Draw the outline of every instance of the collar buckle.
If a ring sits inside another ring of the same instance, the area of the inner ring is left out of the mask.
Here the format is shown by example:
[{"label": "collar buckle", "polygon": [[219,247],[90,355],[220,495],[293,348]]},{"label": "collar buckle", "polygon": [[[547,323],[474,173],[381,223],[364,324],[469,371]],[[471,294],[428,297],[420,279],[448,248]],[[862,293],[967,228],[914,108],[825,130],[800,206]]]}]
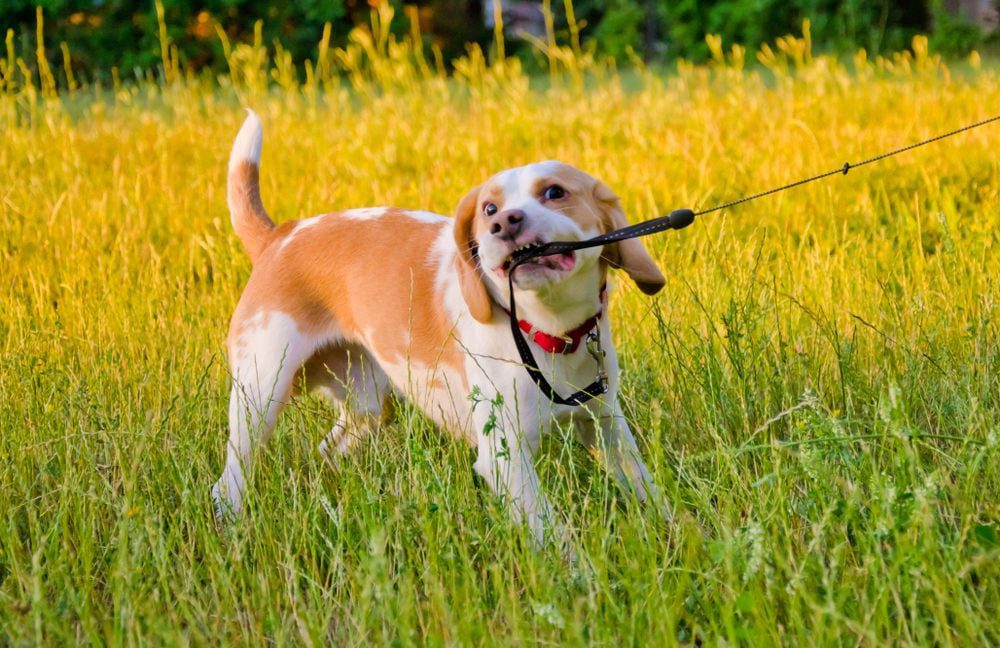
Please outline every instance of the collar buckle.
[{"label": "collar buckle", "polygon": [[588,352],[597,364],[596,382],[600,385],[600,394],[607,393],[609,388],[606,369],[604,361],[606,354],[601,343],[600,336],[600,327],[595,327],[586,337],[585,345]]}]

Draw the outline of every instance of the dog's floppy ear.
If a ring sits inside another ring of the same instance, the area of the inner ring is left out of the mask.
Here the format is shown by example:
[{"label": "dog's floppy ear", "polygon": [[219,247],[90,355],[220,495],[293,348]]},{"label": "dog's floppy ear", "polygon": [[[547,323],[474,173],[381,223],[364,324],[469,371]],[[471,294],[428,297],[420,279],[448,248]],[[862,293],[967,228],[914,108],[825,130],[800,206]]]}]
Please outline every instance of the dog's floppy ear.
[{"label": "dog's floppy ear", "polygon": [[476,186],[460,202],[456,210],[454,226],[454,235],[457,252],[455,264],[463,297],[473,317],[480,322],[487,323],[492,320],[492,302],[488,292],[476,257],[477,243],[474,237],[474,223],[477,212],[477,206],[480,187]]},{"label": "dog's floppy ear", "polygon": [[[657,293],[665,284],[664,276],[649,254],[640,239],[628,239],[605,246],[603,256],[612,266],[624,270],[644,293],[651,295]],[[594,188],[594,198],[605,218],[606,231],[623,228],[629,224],[621,207],[619,199],[606,184],[598,181]]]}]

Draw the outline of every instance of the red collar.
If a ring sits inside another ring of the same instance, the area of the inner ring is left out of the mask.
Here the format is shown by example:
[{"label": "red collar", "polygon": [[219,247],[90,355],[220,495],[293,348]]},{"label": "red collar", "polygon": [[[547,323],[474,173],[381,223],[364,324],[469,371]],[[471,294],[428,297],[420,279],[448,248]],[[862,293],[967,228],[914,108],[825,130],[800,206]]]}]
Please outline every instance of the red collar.
[{"label": "red collar", "polygon": [[[529,321],[522,319],[518,319],[518,327],[537,345],[547,353],[566,354],[572,354],[579,348],[580,344],[587,335],[597,327],[603,312],[603,306],[597,313],[575,328],[561,335],[554,335],[538,330]],[[606,300],[606,286],[601,287],[600,298],[602,305]],[[506,313],[510,315],[509,309],[503,308]]]}]

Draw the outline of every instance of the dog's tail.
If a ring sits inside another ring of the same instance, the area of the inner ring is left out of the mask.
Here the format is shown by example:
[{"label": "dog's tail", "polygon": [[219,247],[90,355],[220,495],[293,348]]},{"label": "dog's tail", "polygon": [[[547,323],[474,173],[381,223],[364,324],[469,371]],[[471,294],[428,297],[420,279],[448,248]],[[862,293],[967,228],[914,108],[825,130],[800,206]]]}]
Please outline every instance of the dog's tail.
[{"label": "dog's tail", "polygon": [[260,197],[259,178],[259,169],[263,135],[259,117],[252,111],[248,109],[248,115],[234,142],[229,163],[227,199],[233,226],[246,249],[252,262],[254,263],[271,241],[274,225],[267,213]]}]

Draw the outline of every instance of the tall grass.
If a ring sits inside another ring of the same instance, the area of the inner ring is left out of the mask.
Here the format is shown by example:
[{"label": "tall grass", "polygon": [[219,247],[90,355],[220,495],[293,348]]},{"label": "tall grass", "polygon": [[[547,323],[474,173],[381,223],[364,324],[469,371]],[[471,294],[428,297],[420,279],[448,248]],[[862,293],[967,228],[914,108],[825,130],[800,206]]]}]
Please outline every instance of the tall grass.
[{"label": "tall grass", "polygon": [[811,54],[807,36],[787,38],[755,55],[710,38],[711,65],[622,72],[573,45],[538,42],[551,73],[536,81],[511,61],[474,50],[446,77],[433,53],[389,35],[385,9],[341,51],[324,42],[304,70],[262,44],[226,44],[231,70],[218,78],[184,72],[165,41],[163,69],[108,87],[78,86],[42,56],[29,65],[10,45],[0,77],[0,643],[193,643],[644,644],[676,643],[985,645],[998,642],[998,522],[1000,183],[996,127],[973,132],[839,178],[728,211],[648,242],[669,277],[662,296],[649,300],[622,282],[610,305],[623,361],[623,400],[646,457],[679,514],[666,525],[617,491],[602,472],[561,438],[550,439],[540,463],[544,483],[575,532],[580,564],[567,567],[554,552],[535,552],[495,499],[473,479],[471,450],[441,437],[419,412],[407,407],[336,473],[322,466],[315,448],[335,418],[330,406],[309,397],[290,406],[254,472],[246,517],[223,534],[214,527],[208,491],[221,469],[226,432],[224,331],[250,266],[228,224],[224,195],[226,155],[246,104],[265,119],[263,194],[272,214],[284,220],[344,207],[391,204],[448,213],[468,188],[499,169],[545,158],[560,158],[608,181],[636,221],[682,206],[697,208],[838,165],[987,116],[1000,106],[1000,76],[972,61],[955,74],[918,39],[907,54],[845,62]]}]

